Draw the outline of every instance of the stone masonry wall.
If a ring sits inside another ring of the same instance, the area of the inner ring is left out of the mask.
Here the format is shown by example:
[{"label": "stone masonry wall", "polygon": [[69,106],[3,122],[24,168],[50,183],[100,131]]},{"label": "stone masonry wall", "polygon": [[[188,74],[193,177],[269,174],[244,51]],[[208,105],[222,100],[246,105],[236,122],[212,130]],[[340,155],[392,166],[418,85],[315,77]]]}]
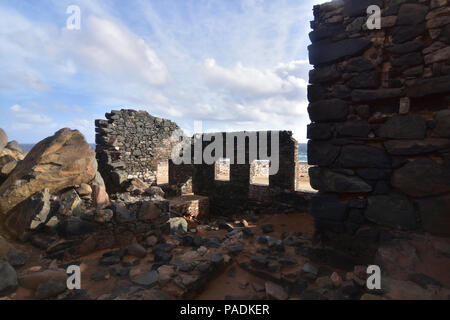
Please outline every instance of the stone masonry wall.
[{"label": "stone masonry wall", "polygon": [[[311,23],[313,30],[310,34],[309,59],[314,68],[310,73],[310,83],[308,90],[310,124],[308,128],[308,163],[314,166],[309,170],[312,187],[320,191],[311,200],[311,211],[318,229],[336,234],[355,234],[365,226],[375,224],[379,226],[450,236],[450,6],[449,0],[345,0],[331,2],[313,7],[315,20]],[[371,5],[377,5],[382,9],[381,30],[368,30],[366,9]]]},{"label": "stone masonry wall", "polygon": [[[195,164],[191,166],[175,165],[170,168],[175,171],[172,176],[183,176],[189,169],[193,173],[192,186],[194,194],[208,196],[210,200],[210,214],[233,215],[239,215],[248,211],[273,213],[290,212],[306,212],[308,203],[308,196],[295,191],[295,176],[297,161],[297,143],[289,131],[279,131],[279,169],[278,173],[269,177],[269,186],[250,184],[251,166],[249,160],[249,141],[247,140],[245,146],[246,164],[231,164],[229,171],[230,181],[215,180],[215,165]],[[224,158],[231,158],[226,153],[226,133],[222,133],[224,144]],[[268,153],[271,154],[270,143],[271,132],[268,132]],[[237,141],[235,141],[234,151],[236,160]],[[203,149],[210,143],[203,142]],[[217,155],[218,159],[223,155]]]},{"label": "stone masonry wall", "polygon": [[128,179],[134,178],[138,178],[145,182],[152,183],[156,183],[156,177],[158,162],[163,161],[167,161],[171,158],[172,146],[175,142],[170,139],[173,132],[181,129],[172,121],[151,116],[146,111],[125,110],[106,112],[106,120],[96,120],[96,151],[100,174],[104,177],[108,192],[120,192],[121,184]]}]

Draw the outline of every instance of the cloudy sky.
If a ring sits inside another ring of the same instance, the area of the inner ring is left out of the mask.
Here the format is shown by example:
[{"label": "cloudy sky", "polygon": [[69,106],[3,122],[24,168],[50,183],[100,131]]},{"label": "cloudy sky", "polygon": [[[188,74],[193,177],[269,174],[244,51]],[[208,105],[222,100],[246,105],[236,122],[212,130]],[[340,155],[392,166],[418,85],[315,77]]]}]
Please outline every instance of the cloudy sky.
[{"label": "cloudy sky", "polygon": [[[114,109],[129,108],[146,110],[153,115],[172,119],[191,135],[195,121],[202,121],[204,131],[290,129],[299,141],[305,141],[308,120],[306,95],[307,77],[310,67],[307,58],[309,23],[312,18],[312,6],[325,0],[132,0],[128,1],[62,0],[0,0],[0,125],[11,138],[23,143],[34,143],[52,134],[63,126],[81,130],[89,142],[95,142],[94,119],[104,118],[104,113]],[[66,12],[68,5],[77,5],[81,10],[81,30],[70,30],[65,26],[69,16]]]}]

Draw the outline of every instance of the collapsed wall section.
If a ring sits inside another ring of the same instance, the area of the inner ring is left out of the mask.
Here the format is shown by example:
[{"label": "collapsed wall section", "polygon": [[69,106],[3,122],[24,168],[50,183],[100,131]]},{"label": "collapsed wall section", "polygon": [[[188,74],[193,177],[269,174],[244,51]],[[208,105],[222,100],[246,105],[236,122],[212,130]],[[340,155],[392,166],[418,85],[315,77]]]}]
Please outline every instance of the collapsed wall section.
[{"label": "collapsed wall section", "polygon": [[96,120],[96,151],[100,174],[104,177],[108,192],[112,193],[120,191],[122,185],[127,179],[138,178],[143,181],[152,184],[156,182],[158,167],[158,163],[170,160],[173,145],[179,142],[175,139],[171,139],[173,134],[181,131],[177,124],[169,120],[151,116],[146,111],[124,110],[118,111],[114,110],[105,114],[106,120]]},{"label": "collapsed wall section", "polygon": [[[312,187],[320,191],[311,201],[311,211],[318,229],[336,234],[354,234],[369,222],[397,229],[423,231],[442,236],[450,236],[450,7],[449,0],[396,1],[380,0],[346,0],[329,2],[314,7],[314,20],[311,24],[313,30],[310,34],[309,59],[314,68],[310,73],[310,83],[308,90],[310,124],[308,128],[308,163],[314,166],[309,170]],[[366,10],[371,4],[381,7],[381,29],[369,30],[366,25],[367,17]]]}]

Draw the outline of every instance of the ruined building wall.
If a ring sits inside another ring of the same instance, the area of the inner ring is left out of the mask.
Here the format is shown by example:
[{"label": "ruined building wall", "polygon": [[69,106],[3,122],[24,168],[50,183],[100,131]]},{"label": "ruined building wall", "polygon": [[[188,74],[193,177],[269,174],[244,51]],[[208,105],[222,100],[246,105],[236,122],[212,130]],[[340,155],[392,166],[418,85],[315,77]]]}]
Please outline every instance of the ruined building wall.
[{"label": "ruined building wall", "polygon": [[[450,236],[450,4],[448,0],[395,1],[391,0],[345,0],[330,2],[314,7],[313,30],[310,35],[309,58],[314,68],[311,72],[308,90],[310,124],[308,128],[308,162],[315,167],[310,168],[311,185],[320,191],[311,201],[311,211],[318,229],[337,234],[353,234],[370,223],[387,227]],[[366,10],[371,4],[382,7],[381,30],[368,30]]]},{"label": "ruined building wall", "polygon": [[[269,185],[263,185],[251,184],[250,180],[251,164],[249,160],[249,140],[246,138],[245,147],[246,160],[244,164],[230,164],[229,173],[229,181],[217,180],[215,173],[215,164],[195,164],[189,167],[193,175],[192,184],[194,193],[210,197],[210,210],[212,214],[235,215],[243,214],[247,209],[256,212],[284,212],[305,212],[308,202],[305,195],[295,191],[295,177],[297,158],[297,143],[289,131],[279,131],[279,169],[276,174],[269,176]],[[224,145],[223,149],[224,153],[223,158],[231,158],[226,149],[226,133],[222,133]],[[267,136],[268,155],[271,155],[271,140],[272,132],[268,131]],[[174,172],[183,171],[178,176],[186,173],[186,166],[173,166]],[[234,145],[234,160],[237,156],[238,142],[235,138]],[[203,142],[203,149],[210,143]],[[218,159],[223,157],[218,154]],[[258,156],[260,146],[258,145]]]},{"label": "ruined building wall", "polygon": [[172,121],[151,116],[146,111],[125,110],[106,112],[106,120],[96,120],[96,152],[100,172],[104,178],[109,192],[116,192],[120,190],[122,183],[128,179],[134,178],[138,178],[145,182],[151,183],[155,183],[158,166],[159,161],[167,161],[171,157],[172,147],[176,142],[170,139],[173,132],[181,129]]}]

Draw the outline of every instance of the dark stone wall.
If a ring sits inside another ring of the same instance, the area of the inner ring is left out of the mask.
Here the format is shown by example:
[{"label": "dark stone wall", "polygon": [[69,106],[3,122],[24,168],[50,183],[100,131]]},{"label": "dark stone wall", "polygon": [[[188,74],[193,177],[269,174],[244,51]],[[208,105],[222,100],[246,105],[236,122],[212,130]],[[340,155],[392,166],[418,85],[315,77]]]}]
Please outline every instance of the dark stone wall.
[{"label": "dark stone wall", "polygon": [[107,120],[96,120],[96,151],[99,168],[98,168],[105,180],[108,192],[112,193],[120,191],[122,183],[128,179],[137,178],[143,181],[151,184],[156,183],[156,177],[158,162],[163,161],[168,161],[171,157],[172,147],[177,141],[170,138],[175,130],[180,130],[177,124],[172,121],[151,116],[146,111],[124,110],[117,111],[113,110],[105,115]]},{"label": "dark stone wall", "polygon": [[[170,169],[171,185],[178,184],[185,186],[189,178],[189,173],[192,173],[192,193],[210,197],[210,214],[233,215],[238,215],[248,211],[259,213],[306,212],[309,196],[295,191],[295,177],[298,145],[291,132],[285,131],[278,132],[279,140],[279,169],[277,173],[269,176],[269,186],[250,184],[251,163],[249,157],[249,140],[245,141],[245,152],[246,156],[244,165],[235,163],[230,165],[230,181],[215,180],[215,164],[171,165]],[[226,149],[226,133],[218,133],[223,135],[224,151],[223,158],[231,158]],[[271,132],[267,132],[267,144],[268,154],[271,155]],[[202,153],[210,142],[202,141]],[[234,143],[235,160],[237,155],[237,139]],[[216,155],[219,160],[223,155]],[[257,150],[259,156],[259,144]],[[258,158],[258,160],[266,160]]]},{"label": "dark stone wall", "polygon": [[[311,211],[319,230],[342,234],[354,234],[369,222],[395,229],[412,230],[450,237],[450,26],[450,3],[446,0],[373,1],[345,0],[329,2],[314,7],[314,20],[311,24],[313,30],[310,34],[309,59],[314,68],[310,73],[310,83],[308,87],[309,111],[311,123],[308,127],[308,163],[315,166],[310,169],[311,185],[320,192],[312,198]],[[366,9],[373,3],[382,7],[381,30],[368,30]]]}]

